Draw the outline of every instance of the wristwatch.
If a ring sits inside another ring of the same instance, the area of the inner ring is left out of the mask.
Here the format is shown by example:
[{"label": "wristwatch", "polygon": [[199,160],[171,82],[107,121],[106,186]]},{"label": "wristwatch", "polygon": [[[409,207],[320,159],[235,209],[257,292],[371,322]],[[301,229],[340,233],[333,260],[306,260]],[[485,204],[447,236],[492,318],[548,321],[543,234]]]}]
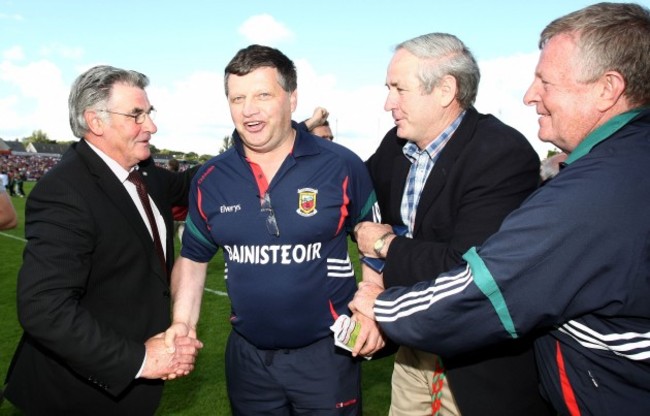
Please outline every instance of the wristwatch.
[{"label": "wristwatch", "polygon": [[387,237],[393,234],[392,232],[386,232],[386,233],[382,235],[379,239],[376,240],[373,246],[373,249],[376,255],[380,258],[382,257],[381,252],[385,245]]}]

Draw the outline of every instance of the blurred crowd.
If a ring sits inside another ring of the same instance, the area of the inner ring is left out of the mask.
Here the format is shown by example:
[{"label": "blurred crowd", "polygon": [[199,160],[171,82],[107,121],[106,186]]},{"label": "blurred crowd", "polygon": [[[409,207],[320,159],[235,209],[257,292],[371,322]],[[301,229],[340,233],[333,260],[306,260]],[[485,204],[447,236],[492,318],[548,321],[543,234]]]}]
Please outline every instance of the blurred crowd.
[{"label": "blurred crowd", "polygon": [[0,178],[4,187],[9,195],[13,196],[24,197],[23,183],[26,181],[37,181],[50,169],[59,161],[60,157],[53,156],[31,155],[0,155]]},{"label": "blurred crowd", "polygon": [[[37,181],[55,165],[60,160],[60,156],[26,155],[0,155],[0,176],[1,184],[11,196],[16,196],[20,197],[24,196],[23,183],[27,181]],[[177,171],[184,171],[193,165],[182,161],[177,164]],[[156,162],[157,166],[169,169],[168,162]]]}]

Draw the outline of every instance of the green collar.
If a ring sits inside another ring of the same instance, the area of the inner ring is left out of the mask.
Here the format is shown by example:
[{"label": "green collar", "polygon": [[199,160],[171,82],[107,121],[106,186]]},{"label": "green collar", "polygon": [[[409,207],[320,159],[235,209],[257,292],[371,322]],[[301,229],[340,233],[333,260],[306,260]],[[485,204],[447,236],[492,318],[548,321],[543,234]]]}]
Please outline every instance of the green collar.
[{"label": "green collar", "polygon": [[570,154],[567,158],[564,163],[568,165],[591,151],[592,148],[603,141],[607,139],[637,116],[638,114],[647,109],[647,107],[641,107],[620,114],[612,118],[589,134]]}]

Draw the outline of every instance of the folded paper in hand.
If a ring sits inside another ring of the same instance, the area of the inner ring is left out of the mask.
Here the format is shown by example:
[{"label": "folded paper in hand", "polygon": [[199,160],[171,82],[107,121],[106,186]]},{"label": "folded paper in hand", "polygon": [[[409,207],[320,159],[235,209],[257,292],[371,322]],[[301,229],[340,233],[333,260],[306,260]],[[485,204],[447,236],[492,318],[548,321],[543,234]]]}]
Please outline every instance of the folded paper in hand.
[{"label": "folded paper in hand", "polygon": [[[332,326],[330,328],[334,334],[334,339],[335,345],[348,351],[352,351],[356,343],[357,337],[361,328],[361,323],[352,319],[345,314],[339,316]],[[365,360],[370,360],[373,356],[365,356]]]},{"label": "folded paper in hand", "polygon": [[330,328],[334,334],[335,345],[348,351],[352,351],[355,345],[357,337],[360,331],[361,326],[359,322],[356,322],[346,315],[341,314]]}]

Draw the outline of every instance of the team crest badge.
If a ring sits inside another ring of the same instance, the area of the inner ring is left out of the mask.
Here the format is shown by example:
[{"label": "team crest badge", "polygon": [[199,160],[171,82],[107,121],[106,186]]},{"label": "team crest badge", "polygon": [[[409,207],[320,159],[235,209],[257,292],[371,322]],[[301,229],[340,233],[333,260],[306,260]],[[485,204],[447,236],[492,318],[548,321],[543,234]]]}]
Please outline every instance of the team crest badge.
[{"label": "team crest badge", "polygon": [[314,216],[317,212],[316,206],[317,196],[318,190],[311,188],[302,188],[297,191],[299,195],[298,206],[297,213],[302,216],[307,217]]}]

